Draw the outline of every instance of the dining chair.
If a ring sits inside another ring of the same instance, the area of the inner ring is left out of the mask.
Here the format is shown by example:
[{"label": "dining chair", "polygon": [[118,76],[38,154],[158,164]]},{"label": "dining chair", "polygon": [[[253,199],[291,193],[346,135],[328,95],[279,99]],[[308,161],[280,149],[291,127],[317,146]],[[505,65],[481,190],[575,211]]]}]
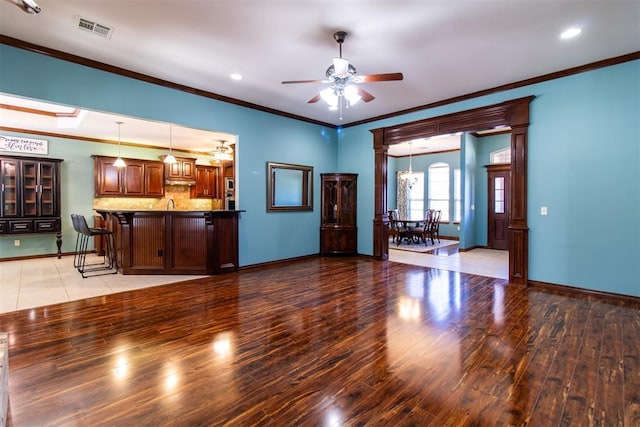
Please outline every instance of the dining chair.
[{"label": "dining chair", "polygon": [[442,212],[441,210],[435,210],[433,213],[430,230],[429,232],[431,241],[433,245],[434,243],[434,239],[437,239],[438,242],[440,242],[439,231],[439,226],[441,218]]},{"label": "dining chair", "polygon": [[424,218],[422,222],[420,227],[415,227],[412,231],[413,236],[419,241],[421,241],[426,244],[428,239],[430,236],[429,232],[431,228],[432,224],[431,224],[433,216],[433,210],[427,209],[425,212]]},{"label": "dining chair", "polygon": [[388,210],[388,232],[392,242],[395,242],[396,236],[396,228],[394,222],[396,218],[395,210]]},{"label": "dining chair", "polygon": [[403,221],[399,221],[398,213],[397,209],[395,210],[390,210],[389,213],[391,231],[390,232],[393,236],[393,242],[395,242],[397,247],[403,240],[411,241],[412,237],[411,232]]}]

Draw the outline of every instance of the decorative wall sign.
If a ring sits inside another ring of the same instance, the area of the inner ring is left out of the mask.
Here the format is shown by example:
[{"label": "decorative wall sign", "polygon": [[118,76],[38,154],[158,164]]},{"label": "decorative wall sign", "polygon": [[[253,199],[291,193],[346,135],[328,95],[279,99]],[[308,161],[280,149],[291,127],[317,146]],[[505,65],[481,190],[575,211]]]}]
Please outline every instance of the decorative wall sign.
[{"label": "decorative wall sign", "polygon": [[34,154],[48,154],[48,140],[32,139],[12,136],[0,135],[0,152],[4,151]]}]

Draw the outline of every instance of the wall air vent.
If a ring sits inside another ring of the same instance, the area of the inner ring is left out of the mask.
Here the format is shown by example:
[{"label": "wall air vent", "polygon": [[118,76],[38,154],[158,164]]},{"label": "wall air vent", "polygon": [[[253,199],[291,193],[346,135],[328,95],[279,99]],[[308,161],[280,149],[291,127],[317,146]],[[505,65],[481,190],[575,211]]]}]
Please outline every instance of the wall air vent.
[{"label": "wall air vent", "polygon": [[79,16],[75,16],[75,24],[76,28],[89,32],[104,38],[110,39],[113,33],[114,29],[113,27],[110,27]]}]

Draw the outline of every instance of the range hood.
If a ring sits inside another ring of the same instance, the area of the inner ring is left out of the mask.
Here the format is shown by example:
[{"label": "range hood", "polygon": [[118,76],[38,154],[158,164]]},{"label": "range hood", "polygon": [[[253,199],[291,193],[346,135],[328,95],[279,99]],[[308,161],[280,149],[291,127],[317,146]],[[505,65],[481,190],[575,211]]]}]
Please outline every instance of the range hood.
[{"label": "range hood", "polygon": [[166,179],[165,182],[166,185],[177,185],[188,186],[192,186],[196,185],[196,181],[194,180],[174,179]]}]

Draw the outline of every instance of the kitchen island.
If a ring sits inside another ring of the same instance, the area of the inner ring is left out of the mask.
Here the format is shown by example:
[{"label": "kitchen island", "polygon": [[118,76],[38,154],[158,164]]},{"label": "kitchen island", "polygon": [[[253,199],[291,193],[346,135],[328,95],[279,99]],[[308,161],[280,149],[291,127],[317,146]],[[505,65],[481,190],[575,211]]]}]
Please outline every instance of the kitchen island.
[{"label": "kitchen island", "polygon": [[234,210],[191,211],[179,210],[130,210],[94,209],[104,221],[102,225],[114,233],[117,267],[120,274],[221,274],[238,270],[238,223],[240,211]]}]

